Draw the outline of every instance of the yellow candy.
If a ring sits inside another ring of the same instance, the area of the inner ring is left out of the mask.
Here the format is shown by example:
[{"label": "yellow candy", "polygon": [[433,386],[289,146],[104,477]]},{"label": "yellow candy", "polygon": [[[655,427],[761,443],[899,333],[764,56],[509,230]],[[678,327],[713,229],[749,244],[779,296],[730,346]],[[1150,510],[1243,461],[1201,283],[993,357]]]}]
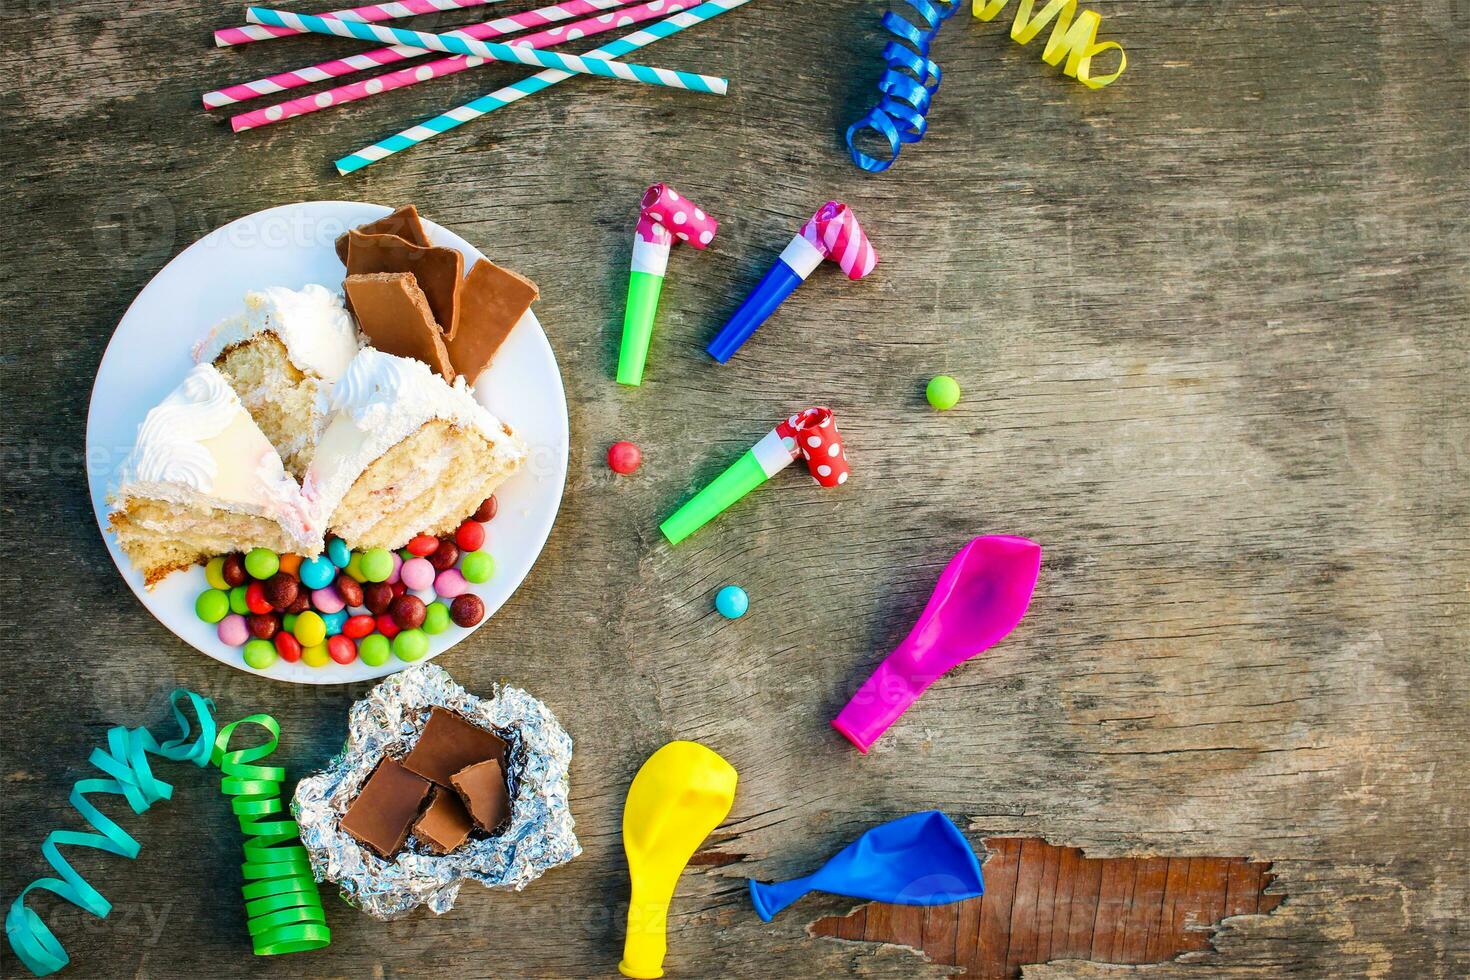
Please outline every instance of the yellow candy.
[{"label": "yellow candy", "polygon": [[206,579],[212,588],[228,592],[230,587],[221,573],[225,557],[219,556],[209,560],[205,569]]},{"label": "yellow candy", "polygon": [[326,624],[319,614],[308,609],[298,615],[292,631],[294,636],[303,647],[313,647],[324,643],[326,636]]},{"label": "yellow candy", "polygon": [[309,666],[315,668],[325,666],[330,660],[327,644],[323,643],[303,647],[301,661]]},{"label": "yellow candy", "polygon": [[[1127,61],[1123,47],[1115,41],[1097,42],[1096,38],[1102,18],[1095,11],[1085,10],[1076,15],[1076,0],[1048,0],[1039,14],[1033,16],[1034,0],[1020,0],[1010,33],[1013,40],[1025,46],[1055,18],[1056,22],[1042,52],[1042,59],[1055,67],[1065,55],[1068,61],[1062,71],[1092,89],[1101,88],[1115,81],[1126,69]],[[1111,49],[1119,50],[1118,68],[1109,75],[1094,77],[1090,74],[1092,57]],[[972,12],[975,17],[988,22],[1001,12],[1010,0],[973,0]]]}]

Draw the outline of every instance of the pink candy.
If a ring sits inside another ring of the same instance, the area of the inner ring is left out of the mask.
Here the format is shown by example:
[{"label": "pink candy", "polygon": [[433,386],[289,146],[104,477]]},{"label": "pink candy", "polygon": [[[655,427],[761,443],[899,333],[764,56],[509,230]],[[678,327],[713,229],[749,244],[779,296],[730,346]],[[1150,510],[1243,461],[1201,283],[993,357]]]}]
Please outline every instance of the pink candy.
[{"label": "pink candy", "polygon": [[423,591],[434,587],[436,574],[432,565],[427,559],[420,557],[414,557],[403,563],[400,572],[401,581],[410,591]]},{"label": "pink candy", "polygon": [[333,585],[312,591],[311,604],[319,612],[330,614],[338,612],[345,608],[345,602]]},{"label": "pink candy", "polygon": [[467,592],[470,588],[469,584],[457,569],[448,569],[438,574],[434,581],[435,592],[440,596],[447,598],[457,597]]},{"label": "pink candy", "polygon": [[390,584],[398,583],[400,581],[401,569],[404,561],[396,551],[391,551],[390,554],[393,565],[393,570],[386,581]]},{"label": "pink candy", "polygon": [[217,633],[219,640],[229,646],[242,646],[250,637],[247,621],[243,615],[235,614],[230,614],[219,622],[217,628]]}]

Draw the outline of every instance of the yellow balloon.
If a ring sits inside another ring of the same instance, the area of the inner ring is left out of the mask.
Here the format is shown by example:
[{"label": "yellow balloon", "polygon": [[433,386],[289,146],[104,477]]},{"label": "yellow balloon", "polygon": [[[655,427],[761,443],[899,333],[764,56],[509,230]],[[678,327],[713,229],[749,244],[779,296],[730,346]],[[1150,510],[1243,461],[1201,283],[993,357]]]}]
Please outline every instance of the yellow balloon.
[{"label": "yellow balloon", "polygon": [[738,775],[729,763],[705,745],[688,741],[673,741],[656,751],[641,767],[628,790],[623,817],[623,840],[632,884],[624,956],[618,967],[623,975],[640,980],[655,980],[663,975],[662,964],[667,949],[666,934],[667,911],[681,872],[705,838],[730,812]]}]

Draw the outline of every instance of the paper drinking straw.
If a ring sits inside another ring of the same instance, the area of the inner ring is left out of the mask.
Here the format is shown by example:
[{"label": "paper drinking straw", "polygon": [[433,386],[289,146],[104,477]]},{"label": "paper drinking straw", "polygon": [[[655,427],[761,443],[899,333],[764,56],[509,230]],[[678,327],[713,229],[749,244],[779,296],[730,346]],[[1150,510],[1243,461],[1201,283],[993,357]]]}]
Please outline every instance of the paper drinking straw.
[{"label": "paper drinking straw", "polygon": [[[378,67],[429,54],[427,50],[401,45],[394,45],[230,86],[203,94],[205,108],[215,108]],[[568,18],[627,4],[634,0],[567,0],[561,3],[448,32],[452,35],[481,40],[555,23]]]},{"label": "paper drinking straw", "polygon": [[728,91],[728,79],[643,65],[541,51],[504,44],[484,42],[356,22],[329,19],[251,6],[247,11],[247,19],[253,23],[300,28],[315,33],[409,45],[454,54],[461,54],[624,80],[657,86],[721,95]]},{"label": "paper drinking straw", "polygon": [[[367,22],[375,22],[415,15],[485,5],[501,0],[399,0],[395,2],[368,5],[325,13],[321,17]],[[252,24],[215,31],[214,38],[217,46],[226,47],[279,37],[292,36],[307,32],[278,26],[265,26]]]},{"label": "paper drinking straw", "polygon": [[[339,174],[345,176],[392,155],[573,77],[571,73],[558,70],[546,70],[451,110],[335,161]],[[588,52],[586,57],[616,58],[743,5],[751,0],[706,0],[706,2]]]},{"label": "paper drinking straw", "polygon": [[[350,102],[479,66],[487,62],[482,57],[450,56],[298,98],[230,117],[232,130],[239,132]],[[611,30],[619,26],[641,22],[694,5],[697,0],[650,0],[636,6],[540,31],[517,39],[512,43],[535,48],[548,47]]]}]

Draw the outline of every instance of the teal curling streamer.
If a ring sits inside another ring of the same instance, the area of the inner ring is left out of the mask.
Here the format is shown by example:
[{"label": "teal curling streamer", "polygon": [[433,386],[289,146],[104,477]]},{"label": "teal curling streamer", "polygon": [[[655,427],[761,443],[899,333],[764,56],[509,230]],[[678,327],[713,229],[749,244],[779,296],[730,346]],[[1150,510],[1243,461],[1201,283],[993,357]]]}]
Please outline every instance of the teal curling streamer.
[{"label": "teal curling streamer", "polygon": [[[927,129],[927,115],[931,101],[941,82],[941,69],[928,55],[940,26],[962,8],[962,0],[904,0],[919,16],[921,27],[891,11],[884,12],[882,26],[898,38],[884,45],[882,56],[887,66],[879,79],[880,100],[871,110],[847,129],[846,142],[855,165],[873,174],[887,169],[897,160],[902,144],[920,141]],[[854,140],[862,130],[873,130],[889,144],[890,156],[886,159],[875,158],[858,149]]]},{"label": "teal curling streamer", "polygon": [[[98,833],[54,830],[47,836],[40,849],[61,878],[41,878],[29,884],[13,903],[6,917],[5,930],[10,946],[21,962],[36,976],[46,976],[64,967],[70,959],[48,925],[24,903],[29,892],[38,889],[47,890],[101,919],[108,915],[112,905],[69,864],[59,851],[61,845],[92,848],[133,860],[139,852],[139,843],[86,799],[89,794],[122,795],[137,815],[145,812],[157,801],[170,798],[173,786],[154,777],[146,755],[150,753],[175,762],[191,762],[200,767],[208,766],[217,728],[211,701],[183,688],[174,690],[169,700],[180,731],[179,737],[160,745],[147,729],[116,726],[107,733],[107,749],[94,748],[89,761],[109,778],[87,778],[75,782],[69,801]],[[181,706],[185,701],[193,713],[193,723]],[[192,724],[198,725],[199,734],[191,739]]]}]

